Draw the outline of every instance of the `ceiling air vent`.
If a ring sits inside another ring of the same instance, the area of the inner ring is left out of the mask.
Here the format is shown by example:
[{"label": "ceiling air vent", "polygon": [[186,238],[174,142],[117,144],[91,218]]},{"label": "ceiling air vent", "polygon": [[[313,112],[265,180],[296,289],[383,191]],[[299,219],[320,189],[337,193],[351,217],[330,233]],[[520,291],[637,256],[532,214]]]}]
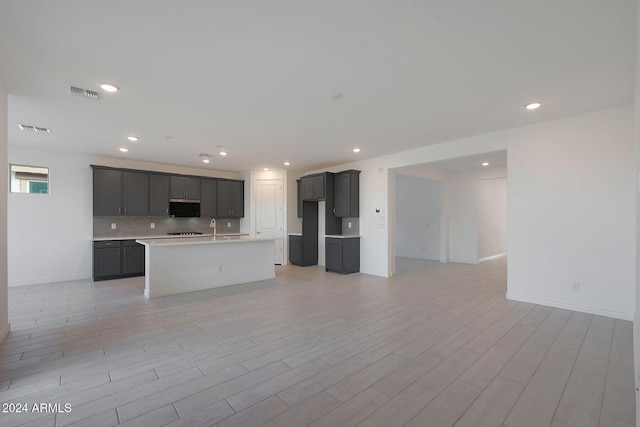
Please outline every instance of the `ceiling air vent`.
[{"label": "ceiling air vent", "polygon": [[201,153],[197,156],[202,157],[214,157],[212,156],[214,155],[205,153]]},{"label": "ceiling air vent", "polygon": [[51,133],[51,130],[48,128],[34,126],[30,125],[18,124],[18,127],[23,131],[25,131],[37,133]]},{"label": "ceiling air vent", "polygon": [[81,96],[96,100],[100,100],[100,93],[98,92],[84,89],[73,86],[70,86],[70,93],[77,96]]}]

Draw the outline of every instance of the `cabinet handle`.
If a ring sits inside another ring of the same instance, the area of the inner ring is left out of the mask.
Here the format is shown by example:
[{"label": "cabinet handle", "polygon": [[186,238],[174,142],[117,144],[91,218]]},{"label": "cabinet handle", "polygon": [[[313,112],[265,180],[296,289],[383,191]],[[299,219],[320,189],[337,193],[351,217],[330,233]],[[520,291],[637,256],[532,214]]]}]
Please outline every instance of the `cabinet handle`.
[{"label": "cabinet handle", "polygon": [[127,209],[126,206],[124,209],[124,213],[127,213]]},{"label": "cabinet handle", "polygon": [[121,213],[121,209],[120,206],[118,209],[118,213]]}]

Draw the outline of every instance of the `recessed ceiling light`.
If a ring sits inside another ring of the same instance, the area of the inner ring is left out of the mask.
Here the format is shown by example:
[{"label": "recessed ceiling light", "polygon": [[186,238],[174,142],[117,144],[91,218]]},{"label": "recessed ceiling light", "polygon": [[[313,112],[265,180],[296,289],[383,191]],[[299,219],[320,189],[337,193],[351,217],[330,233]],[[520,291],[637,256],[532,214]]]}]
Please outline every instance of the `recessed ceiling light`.
[{"label": "recessed ceiling light", "polygon": [[129,136],[126,138],[130,141],[135,142],[139,140],[139,138],[135,136]]},{"label": "recessed ceiling light", "polygon": [[210,160],[206,158],[201,161],[204,161],[202,162],[206,164],[210,163]]},{"label": "recessed ceiling light", "polygon": [[265,168],[267,167],[263,168],[264,171],[269,171],[269,168]]},{"label": "recessed ceiling light", "polygon": [[119,149],[121,152],[127,152],[130,150],[127,148],[123,147]]},{"label": "recessed ceiling light", "polygon": [[362,150],[359,148],[354,148],[353,151],[354,153],[358,153]]},{"label": "recessed ceiling light", "polygon": [[487,166],[491,163],[485,162],[484,162],[483,161],[482,166]]},{"label": "recessed ceiling light", "polygon": [[524,107],[528,110],[534,110],[538,109],[541,105],[541,103],[537,102],[535,102],[533,103],[528,104]]},{"label": "recessed ceiling light", "polygon": [[285,167],[286,166],[290,166],[291,164],[291,163],[287,161],[288,162],[284,162]]},{"label": "recessed ceiling light", "polygon": [[100,86],[104,91],[109,92],[117,92],[119,89],[119,87],[110,83],[100,83]]},{"label": "recessed ceiling light", "polygon": [[220,156],[227,156],[228,153],[225,151],[221,151],[219,152]]}]

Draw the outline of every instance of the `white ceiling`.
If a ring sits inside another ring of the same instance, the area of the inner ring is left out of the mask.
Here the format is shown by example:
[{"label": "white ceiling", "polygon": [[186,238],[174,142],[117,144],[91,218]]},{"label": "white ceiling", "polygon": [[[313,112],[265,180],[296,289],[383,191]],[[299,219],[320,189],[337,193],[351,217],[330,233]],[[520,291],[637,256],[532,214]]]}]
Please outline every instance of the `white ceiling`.
[{"label": "white ceiling", "polygon": [[490,152],[477,155],[453,158],[439,161],[422,164],[403,167],[395,169],[396,172],[408,175],[423,177],[427,177],[431,176],[430,171],[438,171],[450,173],[462,172],[480,169],[484,169],[483,163],[489,163],[486,168],[506,168],[507,166],[507,154],[506,149],[494,152]]},{"label": "white ceiling", "polygon": [[[192,0],[0,0],[0,78],[9,93],[9,146],[35,147],[202,167],[199,153],[216,153],[220,144],[230,153],[226,159],[215,157],[209,167],[236,171],[266,167],[281,168],[284,160],[291,160],[293,169],[310,170],[464,137],[634,102],[636,0],[549,0],[527,1],[501,0],[468,1],[432,0],[358,1],[250,0],[246,1]],[[104,94],[99,102],[69,95],[69,85],[97,91],[100,81],[113,82],[122,88],[117,94]],[[49,127],[52,134],[33,134],[19,131],[17,123]],[[544,103],[540,111],[528,112],[522,106],[534,100]],[[130,133],[141,137],[137,144],[125,141]],[[127,155],[117,151],[120,146],[130,146]],[[357,145],[363,149],[357,156],[350,150]]]}]

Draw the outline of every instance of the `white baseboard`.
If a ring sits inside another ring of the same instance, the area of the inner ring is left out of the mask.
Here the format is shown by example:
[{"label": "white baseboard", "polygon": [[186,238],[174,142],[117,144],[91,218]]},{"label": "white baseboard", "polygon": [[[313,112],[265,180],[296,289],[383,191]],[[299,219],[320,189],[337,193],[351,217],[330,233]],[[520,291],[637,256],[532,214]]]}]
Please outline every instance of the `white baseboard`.
[{"label": "white baseboard", "polygon": [[506,299],[558,308],[566,309],[585,313],[599,315],[624,320],[633,321],[634,314],[630,313],[622,312],[595,307],[566,303],[554,300],[551,300],[523,295],[519,295],[508,292],[506,292]]},{"label": "white baseboard", "polygon": [[452,258],[451,260],[450,258],[450,262],[455,263],[471,264],[475,265],[479,263],[478,262],[477,260],[472,260],[456,258]]},{"label": "white baseboard", "polygon": [[482,258],[481,257],[478,261],[478,263],[482,263],[482,262],[491,260],[503,257],[507,255],[507,253],[500,253],[502,254],[498,254]]},{"label": "white baseboard", "polygon": [[43,278],[24,280],[16,280],[8,282],[8,287],[13,287],[34,285],[60,282],[71,281],[92,279],[92,275],[82,275],[78,276],[55,277],[47,278]]},{"label": "white baseboard", "polygon": [[9,334],[10,330],[10,324],[8,323],[1,329],[0,330],[0,344],[4,341]]},{"label": "white baseboard", "polygon": [[361,266],[360,273],[372,275],[386,278],[391,277],[388,271],[377,270],[373,270],[363,269]]}]

